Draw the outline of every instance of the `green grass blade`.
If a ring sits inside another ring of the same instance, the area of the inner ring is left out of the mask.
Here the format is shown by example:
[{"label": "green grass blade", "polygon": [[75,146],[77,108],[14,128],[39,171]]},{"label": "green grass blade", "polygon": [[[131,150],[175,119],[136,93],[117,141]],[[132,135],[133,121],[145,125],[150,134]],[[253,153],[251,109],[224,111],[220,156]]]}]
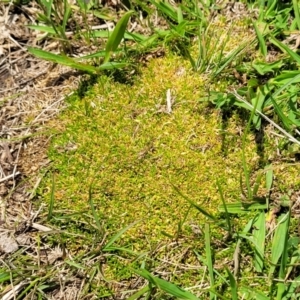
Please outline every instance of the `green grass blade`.
[{"label": "green grass blade", "polygon": [[269,165],[265,167],[266,177],[266,188],[268,193],[266,198],[267,202],[267,209],[269,209],[269,202],[270,194],[273,184],[273,170],[272,165]]},{"label": "green grass blade", "polygon": [[142,296],[147,292],[150,290],[149,285],[147,285],[132,295],[128,298],[126,299],[129,300],[136,300],[141,298],[141,296]]},{"label": "green grass blade", "polygon": [[[251,186],[250,173],[247,165],[245,148],[246,146],[246,140],[247,136],[250,131],[251,124],[253,121],[259,101],[255,101],[253,107],[252,111],[248,121],[242,137],[242,161],[243,171],[245,179],[246,186],[247,192],[247,196],[248,200],[253,200],[253,191],[251,188]],[[241,191],[243,194],[243,188],[241,184]],[[239,181],[242,182],[242,180]]]},{"label": "green grass blade", "polygon": [[66,56],[54,54],[46,51],[35,48],[28,48],[28,51],[32,54],[42,59],[54,62],[59,64],[68,66],[73,68],[91,73],[97,73],[97,68],[89,65],[84,64],[77,62],[73,59],[70,58]]},{"label": "green grass blade", "polygon": [[238,293],[237,284],[235,279],[233,275],[227,267],[226,269],[227,273],[229,278],[231,290],[231,299],[234,300],[238,300]]},{"label": "green grass blade", "polygon": [[225,213],[228,229],[228,231],[231,235],[232,231],[231,222],[229,212],[228,212],[226,203],[224,197],[222,188],[218,180],[216,181],[218,189],[223,205]]},{"label": "green grass blade", "polygon": [[115,251],[127,253],[133,256],[137,256],[136,257],[140,255],[139,253],[131,250],[127,248],[115,246],[110,246],[109,248],[101,249],[104,251]]},{"label": "green grass blade", "polygon": [[82,60],[86,59],[90,59],[95,58],[102,57],[104,58],[106,54],[107,53],[103,50],[104,51],[97,51],[97,52],[86,55],[79,58],[78,59]]},{"label": "green grass blade", "polygon": [[[255,221],[253,225],[254,230],[253,237],[254,241],[257,246],[258,247],[254,249],[254,266],[257,272],[262,272],[264,267],[264,251],[265,246],[266,226],[265,213],[263,210],[258,216]],[[258,255],[258,248],[260,253],[263,255],[262,257],[259,253]]]},{"label": "green grass blade", "polygon": [[272,241],[271,254],[271,265],[269,271],[269,278],[273,276],[277,264],[280,258],[283,254],[285,247],[286,235],[287,237],[288,231],[288,227],[289,223],[290,213],[286,213],[288,214],[282,214],[279,218],[277,227]]},{"label": "green grass blade", "polygon": [[255,251],[257,254],[258,257],[259,255],[262,260],[264,259],[264,253],[259,249],[261,249],[254,239],[253,236],[249,236],[249,235],[243,233],[239,233],[239,237],[245,239],[251,243],[254,247]]},{"label": "green grass blade", "polygon": [[52,27],[40,25],[27,25],[27,27],[31,29],[36,30],[43,32],[49,33],[55,35],[56,33],[56,32]]},{"label": "green grass blade", "polygon": [[45,0],[41,0],[42,8],[46,14],[47,17],[50,18],[52,11],[53,0],[48,0],[50,1]]},{"label": "green grass blade", "polygon": [[[270,80],[270,84],[271,86],[270,88],[268,84],[266,85],[270,91],[273,84],[278,85],[283,84],[281,87],[274,91],[274,93],[270,95],[269,100],[273,105],[275,110],[286,129],[290,129],[292,123],[293,124],[297,126],[299,124],[296,124],[297,120],[294,120],[291,118],[286,117],[282,111],[281,107],[277,104],[276,98],[280,96],[285,89],[290,85],[297,83],[300,81],[300,75],[299,71],[283,71],[280,75],[275,78]],[[267,102],[266,105],[268,104]]]},{"label": "green grass blade", "polygon": [[299,5],[299,1],[297,0],[292,0],[294,13],[295,14],[295,18],[297,25],[299,31],[300,29],[300,20]]},{"label": "green grass blade", "polygon": [[182,10],[181,7],[178,7],[177,10],[177,15],[178,21],[177,19],[179,25],[181,23],[184,21],[183,16]]},{"label": "green grass blade", "polygon": [[273,95],[274,97],[278,95],[285,89],[290,85],[294,83],[299,83],[300,81],[300,72],[299,70],[295,71],[291,70],[287,71],[286,69],[286,71],[282,71],[279,75],[274,78],[273,77],[270,81],[270,84],[279,85],[281,86],[280,89],[276,90],[274,94]]},{"label": "green grass blade", "polygon": [[200,300],[196,296],[189,292],[179,287],[174,284],[167,281],[154,276],[150,273],[144,269],[136,270],[137,269],[132,269],[133,272],[141,276],[147,280],[152,284],[167,293],[177,298],[177,299],[194,300]]},{"label": "green grass blade", "polygon": [[64,35],[65,36],[66,29],[69,18],[71,14],[71,7],[69,3],[68,4],[68,0],[64,0],[64,14],[63,18],[62,27]]},{"label": "green grass blade", "polygon": [[74,267],[79,270],[85,270],[85,266],[77,263],[73,261],[69,260],[65,260],[65,263],[73,267]]},{"label": "green grass blade", "polygon": [[153,34],[153,35],[144,40],[139,43],[139,45],[145,48],[152,47],[156,47],[158,44],[159,34]]},{"label": "green grass blade", "polygon": [[247,296],[243,299],[248,299],[265,300],[270,300],[270,298],[266,296],[261,292],[255,289],[251,288],[248,286],[242,286],[240,289],[241,292],[249,296],[247,298]]},{"label": "green grass blade", "polygon": [[92,184],[89,188],[88,195],[89,195],[88,197],[89,203],[92,213],[94,220],[96,224],[97,228],[100,233],[104,233],[102,232],[102,228],[99,217],[95,209],[95,208],[92,197]]},{"label": "green grass blade", "polygon": [[7,272],[2,269],[0,271],[0,283],[5,283],[3,282],[9,281],[11,280],[11,276],[9,272]]},{"label": "green grass blade", "polygon": [[279,60],[271,63],[258,62],[254,62],[252,63],[252,67],[261,75],[265,75],[268,73],[274,73],[279,71],[285,64],[283,60]]},{"label": "green grass blade", "polygon": [[300,251],[298,250],[295,250],[291,256],[290,262],[286,272],[285,279],[286,281],[290,275],[292,271],[296,271],[296,270],[298,267],[300,260]]},{"label": "green grass blade", "polygon": [[129,65],[127,64],[129,63],[121,62],[108,62],[101,64],[98,68],[97,66],[97,71],[101,71],[117,69],[123,68]]},{"label": "green grass blade", "polygon": [[49,208],[47,217],[47,221],[48,221],[52,218],[53,214],[53,210],[55,197],[55,183],[54,174],[52,174],[52,181],[50,197]]},{"label": "green grass blade", "polygon": [[[34,55],[40,58],[54,62],[59,64],[64,65],[80,70],[90,73],[99,73],[99,71],[109,70],[114,69],[123,68],[129,64],[122,62],[108,62],[104,63],[98,67],[96,67],[78,62],[76,60],[63,55],[59,55],[35,48],[29,48],[28,51]],[[101,54],[98,55],[101,56]]]},{"label": "green grass blade", "polygon": [[186,200],[197,209],[197,210],[210,219],[214,221],[218,221],[217,220],[214,216],[209,213],[204,209],[202,207],[195,203],[185,195],[182,193],[181,192],[176,186],[172,185],[174,189],[182,198]]},{"label": "green grass blade", "polygon": [[[233,256],[234,266],[234,275],[237,279],[240,269],[240,256],[242,239],[240,238],[238,238],[238,239]],[[254,219],[250,219],[244,228],[242,232],[244,234],[248,234],[250,231],[252,227]]]},{"label": "green grass blade", "polygon": [[178,17],[176,9],[171,5],[169,3],[160,1],[150,0],[150,1],[160,12],[164,14],[175,22],[179,21],[178,20]]},{"label": "green grass blade", "polygon": [[124,36],[127,25],[131,16],[134,12],[135,11],[128,11],[128,12],[124,14],[120,20],[118,22],[107,42],[105,52],[106,50],[106,55],[103,63],[107,63],[109,60],[112,52],[114,52],[118,47],[122,40]]},{"label": "green grass blade", "polygon": [[215,77],[219,75],[231,62],[249,46],[253,41],[249,42],[243,44],[229,54],[222,60],[218,66],[218,69],[213,73],[213,77]]},{"label": "green grass blade", "polygon": [[258,39],[259,44],[259,48],[262,55],[265,57],[267,56],[267,48],[265,40],[263,35],[260,31],[258,27],[257,22],[253,22],[254,30],[255,28],[256,35]]},{"label": "green grass blade", "polygon": [[[229,28],[227,36],[225,40],[220,44],[219,40],[217,37],[215,47],[212,49],[216,49],[216,53],[218,53],[217,55],[217,59],[215,64],[216,66],[220,66],[221,63],[223,58],[226,54],[224,52],[228,43],[229,40],[232,32],[233,30],[233,26],[230,27],[232,28]],[[223,33],[220,33],[220,38],[222,34]]]},{"label": "green grass blade", "polygon": [[[132,40],[138,43],[141,43],[146,41],[153,36],[148,36],[137,33],[131,32],[125,32],[123,38],[126,40]],[[111,34],[109,31],[105,30],[96,30],[92,32],[92,33],[94,37],[105,38],[109,38]]]},{"label": "green grass blade", "polygon": [[[256,95],[257,96],[252,99],[252,104],[260,113],[261,111],[266,99],[266,95],[267,91],[265,87],[259,87],[257,90]],[[254,125],[257,130],[260,130],[261,126],[261,117],[259,114],[255,113],[254,115],[253,113],[253,117],[252,121]]]},{"label": "green grass blade", "polygon": [[261,171],[259,171],[256,178],[252,193],[254,198],[255,196],[256,198],[258,191],[263,175],[263,172]]},{"label": "green grass blade", "polygon": [[125,232],[138,223],[140,221],[135,221],[137,222],[134,222],[127,226],[122,229],[109,240],[106,244],[103,249],[103,251],[109,251],[114,250],[114,247],[112,247],[113,243],[120,238],[123,234]]},{"label": "green grass blade", "polygon": [[102,20],[111,21],[113,21],[114,20],[114,16],[109,14],[110,13],[106,13],[101,11],[92,10],[93,15]]},{"label": "green grass blade", "polygon": [[300,64],[300,56],[289,48],[288,46],[282,43],[275,38],[276,37],[271,36],[270,39],[271,42],[280,49],[284,52],[285,52],[298,64]]},{"label": "green grass blade", "polygon": [[[206,263],[208,268],[210,281],[210,286],[212,290],[214,287],[214,276],[213,265],[211,248],[210,239],[210,228],[208,223],[205,223],[205,245],[206,259]],[[210,293],[210,299],[216,299],[215,295],[211,290]]]},{"label": "green grass blade", "polygon": [[277,102],[273,96],[274,95],[270,95],[270,99],[273,105],[276,112],[279,117],[285,128],[285,129],[290,130],[291,126],[291,122],[289,118],[285,116],[285,115],[280,107],[277,103]]},{"label": "green grass blade", "polygon": [[281,279],[282,280],[278,282],[277,287],[277,300],[281,300],[283,297],[284,293],[286,290],[286,283],[284,282],[286,274],[288,270],[287,267],[289,254],[288,256],[288,235],[290,220],[291,212],[289,211],[286,219],[284,223],[284,228],[286,231],[284,236],[285,237],[281,239],[281,243],[283,244],[280,267],[279,272],[279,279]]},{"label": "green grass blade", "polygon": [[[267,209],[267,205],[266,201],[263,202],[258,199],[257,200],[258,201],[247,202],[243,202],[227,203],[226,205],[228,213],[233,214],[239,214],[246,213],[250,211],[258,210],[262,210]],[[219,207],[219,209],[221,212],[225,212],[224,207],[223,205]],[[255,198],[253,199],[256,200]]]},{"label": "green grass blade", "polygon": [[270,192],[273,184],[273,168],[271,164],[265,167],[266,177],[266,188],[268,192]]},{"label": "green grass blade", "polygon": [[[217,278],[222,280],[224,283],[229,284],[229,283],[225,277],[215,269],[213,269],[214,273]],[[198,260],[203,264],[207,265],[207,263],[206,258],[202,256],[195,250],[192,251],[195,253],[195,254]],[[215,293],[215,290],[211,289],[210,290]]]}]

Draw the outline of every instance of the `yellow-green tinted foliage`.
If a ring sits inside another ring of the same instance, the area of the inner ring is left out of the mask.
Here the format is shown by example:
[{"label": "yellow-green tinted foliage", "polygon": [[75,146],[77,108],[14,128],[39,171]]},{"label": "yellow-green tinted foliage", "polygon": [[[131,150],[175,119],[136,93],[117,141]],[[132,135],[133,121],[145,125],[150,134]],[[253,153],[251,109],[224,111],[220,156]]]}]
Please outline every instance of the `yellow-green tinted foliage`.
[{"label": "yellow-green tinted foliage", "polygon": [[[141,221],[128,232],[124,233],[124,238],[134,241],[141,247],[145,246],[146,241],[157,241],[162,238],[161,230],[174,235],[178,224],[190,205],[174,191],[172,184],[179,188],[182,193],[211,213],[217,213],[217,208],[221,203],[216,186],[216,179],[220,180],[226,201],[230,202],[240,199],[239,178],[242,171],[241,162],[241,134],[243,130],[239,120],[234,115],[224,132],[222,128],[222,119],[217,110],[212,109],[198,100],[206,94],[205,79],[189,71],[188,64],[178,57],[167,57],[152,61],[142,72],[133,85],[126,85],[114,82],[112,79],[102,78],[84,99],[74,101],[61,118],[66,129],[54,138],[50,155],[54,162],[55,173],[55,209],[81,211],[86,212],[90,210],[88,198],[89,187],[92,186],[93,200],[100,219],[105,221],[109,228],[114,232],[137,220]],[[245,151],[248,158],[249,166],[254,166],[258,160],[253,139],[250,135]],[[166,113],[166,95],[169,88],[174,101],[172,114]],[[203,223],[203,218],[193,209],[189,215],[186,224],[190,222]]]}]

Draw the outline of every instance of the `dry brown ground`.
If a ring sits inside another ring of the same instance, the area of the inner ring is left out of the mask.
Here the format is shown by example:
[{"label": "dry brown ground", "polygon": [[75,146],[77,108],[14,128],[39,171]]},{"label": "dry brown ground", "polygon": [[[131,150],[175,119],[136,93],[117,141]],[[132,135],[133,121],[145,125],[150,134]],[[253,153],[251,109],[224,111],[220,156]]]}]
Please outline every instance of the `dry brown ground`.
[{"label": "dry brown ground", "polygon": [[45,125],[65,106],[65,97],[78,87],[81,75],[76,71],[45,61],[37,59],[28,53],[27,46],[35,45],[37,41],[37,33],[29,29],[24,25],[31,24],[36,15],[37,9],[34,5],[18,7],[10,4],[0,6],[0,122],[1,126],[0,157],[0,254],[7,254],[13,252],[18,248],[22,241],[18,241],[18,236],[30,231],[37,226],[34,222],[37,215],[33,208],[32,201],[37,187],[41,179],[40,171],[46,167],[49,162],[46,154],[50,136]]},{"label": "dry brown ground", "polygon": [[[51,134],[47,130],[46,124],[55,117],[66,104],[64,100],[69,95],[78,87],[82,74],[72,69],[35,58],[27,51],[27,47],[38,45],[45,50],[59,53],[59,43],[55,41],[46,39],[40,40],[41,34],[33,30],[28,29],[26,25],[35,24],[40,10],[34,0],[25,5],[19,6],[11,3],[7,3],[0,6],[0,118],[1,126],[0,155],[0,254],[14,252],[18,247],[16,233],[28,232],[35,226],[34,221],[37,215],[33,208],[32,201],[35,195],[35,191],[41,179],[41,170],[46,168],[49,162],[46,154]],[[102,0],[101,3],[118,15],[120,0]],[[73,45],[77,53],[86,53],[90,50],[74,41]],[[97,25],[94,16],[89,16],[87,20],[90,26]],[[82,16],[76,16],[78,22],[82,21]],[[71,30],[67,37],[72,38]],[[70,4],[75,3],[75,0],[70,0]]]}]

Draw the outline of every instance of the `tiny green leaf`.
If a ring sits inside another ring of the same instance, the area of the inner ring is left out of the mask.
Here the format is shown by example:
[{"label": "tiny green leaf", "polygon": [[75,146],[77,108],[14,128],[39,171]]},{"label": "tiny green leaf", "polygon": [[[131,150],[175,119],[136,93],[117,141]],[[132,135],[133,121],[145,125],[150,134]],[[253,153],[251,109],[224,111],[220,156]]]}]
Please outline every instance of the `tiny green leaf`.
[{"label": "tiny green leaf", "polygon": [[107,42],[106,47],[106,55],[104,61],[104,63],[108,62],[110,58],[112,52],[114,52],[118,47],[122,40],[124,36],[127,25],[131,16],[134,12],[135,11],[128,11],[127,13],[123,15],[121,19],[118,22]]},{"label": "tiny green leaf", "polygon": [[177,299],[196,300],[200,300],[196,296],[185,290],[179,287],[174,284],[167,281],[154,276],[146,270],[144,269],[135,270],[137,269],[132,269],[135,273],[141,276],[146,279],[155,286],[167,293],[173,296]]}]

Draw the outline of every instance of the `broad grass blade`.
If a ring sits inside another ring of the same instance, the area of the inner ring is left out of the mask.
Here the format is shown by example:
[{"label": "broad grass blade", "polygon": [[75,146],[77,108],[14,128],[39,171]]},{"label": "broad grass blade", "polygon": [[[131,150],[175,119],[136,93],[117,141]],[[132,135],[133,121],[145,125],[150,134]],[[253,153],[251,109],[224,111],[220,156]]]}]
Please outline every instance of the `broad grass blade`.
[{"label": "broad grass blade", "polygon": [[184,21],[181,7],[179,7],[178,6],[177,11],[178,24],[182,23]]},{"label": "broad grass blade", "polygon": [[265,40],[263,35],[260,31],[258,27],[258,26],[257,22],[253,22],[253,24],[256,34],[257,37],[259,42],[259,48],[261,53],[265,58],[267,55],[267,48]]},{"label": "broad grass blade", "polygon": [[227,267],[226,269],[227,273],[229,278],[231,290],[231,299],[234,300],[238,300],[238,295],[237,284],[235,279],[233,275]]},{"label": "broad grass blade", "polygon": [[201,300],[191,293],[167,281],[154,276],[146,270],[145,269],[135,270],[137,269],[132,269],[132,271],[141,276],[147,280],[152,284],[167,293],[177,298],[177,299],[194,300]]},{"label": "broad grass blade", "polygon": [[293,2],[293,8],[295,16],[295,18],[297,25],[299,31],[300,29],[300,19],[299,6],[299,2],[300,1],[296,0],[291,1]]},{"label": "broad grass blade", "polygon": [[43,32],[49,33],[55,35],[56,33],[56,32],[52,27],[40,25],[27,25],[27,27],[31,29],[36,30]]},{"label": "broad grass blade", "polygon": [[80,63],[66,56],[54,54],[40,49],[34,48],[28,48],[28,51],[32,54],[36,56],[45,60],[51,61],[59,64],[68,66],[73,68],[91,73],[97,73],[97,68],[92,66]]},{"label": "broad grass blade", "polygon": [[288,214],[284,214],[279,217],[278,224],[272,241],[271,256],[271,265],[269,271],[269,278],[273,276],[277,264],[281,256],[283,255],[285,247],[286,239],[288,233],[288,229],[290,216],[290,212],[286,213]]},{"label": "broad grass blade", "polygon": [[281,87],[280,89],[276,91],[276,95],[273,95],[274,97],[278,95],[286,88],[290,85],[294,83],[299,83],[300,81],[300,70],[294,71],[288,70],[290,71],[282,71],[281,74],[270,80],[270,83],[276,85],[280,85]]},{"label": "broad grass blade", "polygon": [[[28,51],[34,55],[40,58],[54,62],[59,64],[64,65],[80,70],[90,73],[98,74],[100,71],[116,69],[123,68],[128,65],[127,63],[119,62],[108,62],[104,63],[98,67],[96,67],[78,62],[76,60],[63,55],[59,55],[35,48],[29,48]],[[100,57],[103,54],[99,54]]]},{"label": "broad grass blade", "polygon": [[[248,202],[244,202],[240,201],[242,202],[231,203],[227,203],[226,205],[228,213],[235,214],[246,213],[250,211],[257,210],[262,210],[267,209],[267,204],[265,200],[264,202],[258,201]],[[219,209],[221,212],[225,212],[223,205],[219,207]]]},{"label": "broad grass blade", "polygon": [[[237,244],[235,249],[233,258],[234,262],[234,275],[237,279],[238,273],[239,275],[240,265],[240,253],[241,249],[240,248],[242,240],[240,237],[237,242]],[[250,231],[252,227],[253,223],[253,219],[251,219],[246,225],[242,233],[244,234],[248,234]]]},{"label": "broad grass blade", "polygon": [[[256,249],[255,247],[254,258],[254,266],[257,272],[261,272],[263,271],[264,263],[264,259],[263,259],[264,255],[265,240],[266,232],[266,225],[265,214],[263,210],[258,216],[255,221],[253,225],[254,229],[253,238],[257,247]],[[258,254],[258,248],[260,253],[264,254],[263,255],[263,256],[262,256]]]},{"label": "broad grass blade", "polygon": [[284,229],[286,230],[285,233],[284,238],[281,239],[281,242],[283,245],[280,268],[279,273],[279,279],[281,279],[282,280],[278,282],[277,289],[277,298],[275,299],[279,300],[283,299],[283,296],[286,290],[286,284],[284,281],[287,272],[288,256],[288,233],[290,221],[290,214],[291,216],[290,210],[284,223]]},{"label": "broad grass blade", "polygon": [[11,274],[5,271],[3,270],[5,269],[0,269],[0,283],[2,283],[10,280],[11,278]]},{"label": "broad grass blade", "polygon": [[[256,96],[256,97],[252,99],[252,104],[260,113],[266,99],[266,94],[265,87],[260,87],[257,89]],[[255,113],[254,115],[253,113],[253,117],[252,121],[256,129],[259,130],[261,126],[261,117],[260,115]]]},{"label": "broad grass blade", "polygon": [[97,68],[97,72],[98,70],[101,71],[110,70],[123,68],[127,66],[128,66],[128,64],[123,62],[107,62],[102,64],[98,67]]},{"label": "broad grass blade", "polygon": [[271,63],[258,62],[254,62],[253,61],[252,66],[260,75],[264,75],[268,73],[273,73],[277,72],[285,65],[283,60],[279,60]]},{"label": "broad grass blade", "polygon": [[134,12],[135,11],[128,11],[128,12],[124,14],[120,20],[118,22],[107,42],[105,52],[106,50],[106,55],[103,63],[107,63],[109,60],[112,52],[114,52],[118,47],[120,43],[124,36],[127,25],[131,16]]},{"label": "broad grass blade", "polygon": [[282,51],[287,53],[293,60],[299,64],[300,64],[300,56],[289,48],[288,46],[282,43],[272,36],[271,35],[270,40],[275,46],[276,46],[282,50]]},{"label": "broad grass blade", "polygon": [[260,248],[257,244],[253,237],[254,236],[249,236],[243,233],[239,233],[239,237],[245,239],[251,243],[249,244],[253,244],[255,249],[255,253],[256,252],[258,256],[260,256],[263,261],[264,258],[264,254],[265,253],[261,252]]},{"label": "broad grass blade", "polygon": [[67,23],[71,14],[71,7],[69,3],[69,1],[65,0],[64,1],[64,13],[62,25],[63,30],[64,34],[65,37],[65,34],[67,25]]},{"label": "broad grass blade", "polygon": [[[156,36],[154,35],[148,36],[137,33],[131,32],[125,32],[123,38],[126,40],[133,40],[138,43],[140,44],[144,44],[145,43],[151,39],[153,40],[153,36]],[[92,33],[94,37],[105,38],[109,38],[111,33],[109,31],[105,30],[96,30],[92,32]],[[154,38],[156,39],[159,37],[157,36]],[[118,50],[116,49],[114,52],[115,52]]]},{"label": "broad grass blade", "polygon": [[277,114],[279,117],[285,128],[285,129],[289,130],[291,127],[291,123],[290,119],[285,116],[282,110],[277,103],[277,102],[273,96],[272,94],[270,97],[270,99],[271,101]]},{"label": "broad grass blade", "polygon": [[45,0],[41,0],[41,3],[43,7],[43,9],[46,13],[46,15],[49,19],[50,17],[52,12],[52,8],[53,0],[48,0],[50,1]]}]

